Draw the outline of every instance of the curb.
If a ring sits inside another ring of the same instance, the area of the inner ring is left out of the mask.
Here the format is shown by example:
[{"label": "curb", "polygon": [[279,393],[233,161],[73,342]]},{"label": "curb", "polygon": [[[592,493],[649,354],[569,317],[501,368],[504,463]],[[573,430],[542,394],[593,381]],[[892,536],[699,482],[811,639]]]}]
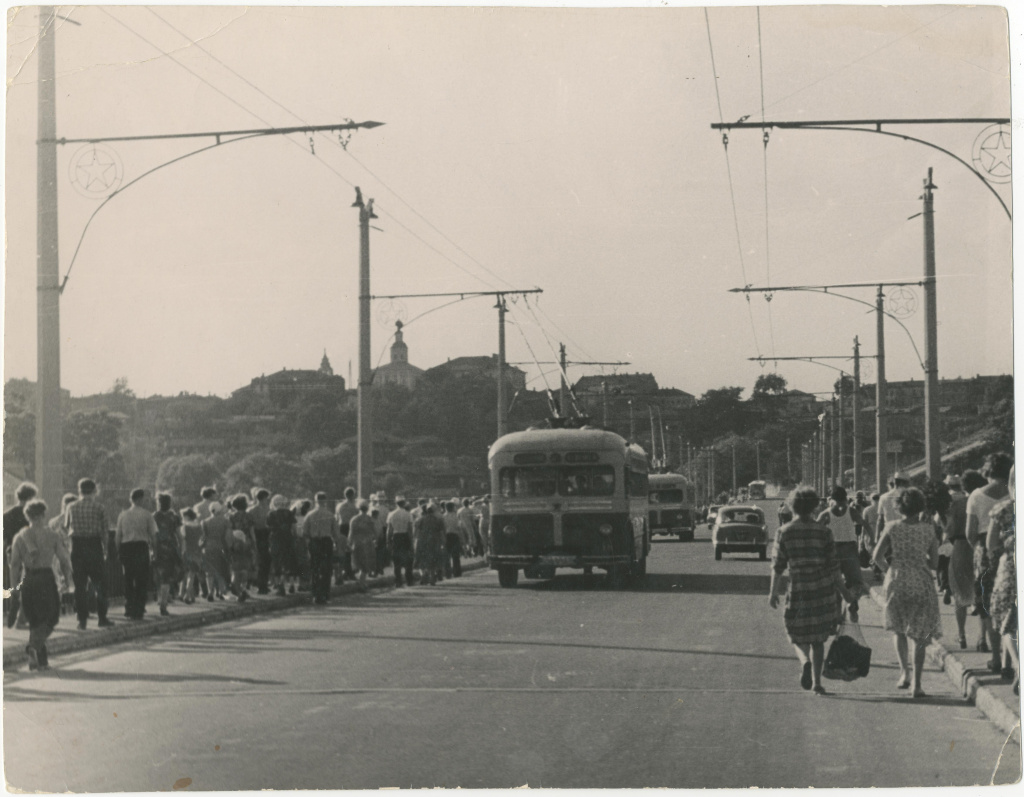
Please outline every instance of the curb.
[{"label": "curb", "polygon": [[[312,594],[306,593],[263,600],[255,599],[242,604],[235,603],[219,606],[215,609],[146,623],[119,624],[112,628],[58,638],[47,643],[49,653],[59,655],[114,645],[156,635],[173,633],[204,626],[227,622],[261,614],[288,610],[313,603]],[[5,650],[3,656],[3,669],[8,671],[28,661],[25,648],[19,646],[11,650]],[[367,586],[376,591],[387,591],[395,589],[393,575],[368,579]],[[356,582],[347,581],[343,584],[332,586],[331,598],[352,594],[362,594]],[[486,561],[474,561],[463,565],[463,573],[485,569],[489,566]]]},{"label": "curb", "polygon": [[[927,650],[927,659],[945,672],[953,685],[960,689],[964,697],[970,701],[991,721],[1001,730],[1019,744],[1021,740],[1020,730],[1021,724],[1019,714],[987,686],[981,684],[973,669],[965,667],[943,643],[941,639],[932,641]],[[870,587],[870,596],[879,607],[884,607],[881,590],[876,584]]]}]

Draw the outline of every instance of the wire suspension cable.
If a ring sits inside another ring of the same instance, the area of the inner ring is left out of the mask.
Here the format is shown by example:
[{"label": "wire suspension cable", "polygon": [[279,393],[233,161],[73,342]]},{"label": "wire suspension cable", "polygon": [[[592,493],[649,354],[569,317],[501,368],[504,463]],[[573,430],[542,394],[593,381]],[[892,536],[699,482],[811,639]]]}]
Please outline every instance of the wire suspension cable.
[{"label": "wire suspension cable", "polygon": [[93,211],[83,228],[64,277],[59,288],[59,293],[63,293],[87,232],[92,222],[101,209],[105,206],[114,198],[145,177],[163,168],[195,155],[226,145],[263,136],[259,133],[251,135],[244,136],[224,141],[218,141],[212,144],[190,152],[163,163],[144,172],[132,180],[120,187],[105,198]]},{"label": "wire suspension cable", "polygon": [[[728,151],[728,138],[727,133],[723,132],[723,143],[734,225],[739,258],[744,284],[748,284],[742,247],[731,167]],[[705,7],[704,12],[715,93],[720,120],[724,125],[724,118],[718,84],[717,70],[715,64],[712,39],[707,8]],[[748,295],[747,299],[748,313],[756,351],[761,352]]]}]

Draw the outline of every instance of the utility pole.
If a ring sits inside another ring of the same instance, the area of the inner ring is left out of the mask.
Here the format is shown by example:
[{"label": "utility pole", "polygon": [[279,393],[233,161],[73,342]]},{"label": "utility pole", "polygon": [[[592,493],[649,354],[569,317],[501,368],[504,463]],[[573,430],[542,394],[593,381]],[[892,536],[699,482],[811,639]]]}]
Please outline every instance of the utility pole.
[{"label": "utility pole", "polygon": [[359,309],[359,378],[357,394],[357,492],[360,497],[368,497],[373,488],[373,466],[372,375],[370,348],[370,239],[369,234],[370,220],[377,218],[373,211],[373,198],[364,204],[361,191],[356,187],[356,201],[351,206],[359,208],[360,236]]},{"label": "utility pole", "polygon": [[634,414],[633,399],[628,399],[629,413],[629,423],[630,429],[629,442],[632,443],[635,441],[635,427]]},{"label": "utility pole", "polygon": [[861,457],[860,424],[860,349],[859,338],[855,336],[854,341],[854,383],[852,403],[853,420],[852,424],[853,444],[853,488],[855,492],[861,488]]},{"label": "utility pole", "polygon": [[654,416],[653,408],[649,405],[648,407],[650,420],[651,442],[651,454],[652,462],[655,468],[660,467],[660,461],[657,455],[657,447]]},{"label": "utility pole", "polygon": [[58,216],[56,139],[55,32],[55,7],[43,6],[39,8],[39,29],[37,183],[37,322],[36,477],[41,494],[53,513],[58,513],[63,490],[62,423],[61,411],[60,362]]},{"label": "utility pole", "polygon": [[732,493],[734,498],[738,495],[737,490],[736,458],[736,448],[735,441],[733,441],[731,446],[732,460]]},{"label": "utility pole", "polygon": [[756,476],[757,480],[761,480],[760,450],[761,440],[755,440],[756,462]]},{"label": "utility pole", "polygon": [[941,479],[941,461],[939,419],[936,409],[939,401],[937,339],[936,277],[933,195],[932,168],[929,166],[927,178],[924,183],[923,206],[924,250],[924,297],[926,330],[925,347],[925,382],[924,387],[926,452],[925,456],[928,479]]},{"label": "utility pole", "polygon": [[497,375],[497,440],[507,434],[507,420],[506,415],[507,411],[505,369],[506,353],[505,322],[505,315],[508,310],[504,294],[498,294],[495,307],[498,311],[498,352]]},{"label": "utility pole", "polygon": [[887,471],[886,452],[888,440],[887,435],[887,421],[885,412],[886,396],[884,318],[885,313],[884,306],[885,296],[882,285],[879,284],[876,299],[876,326],[877,344],[876,365],[877,371],[876,392],[876,490],[880,493],[884,492],[887,479]]},{"label": "utility pole", "polygon": [[845,444],[844,440],[845,434],[845,384],[846,374],[841,374],[839,382],[840,384],[838,410],[838,486],[845,486]]},{"label": "utility pole", "polygon": [[560,381],[559,410],[562,418],[568,417],[567,403],[567,396],[568,392],[566,375],[567,373],[567,362],[566,347],[563,342],[559,344],[560,368]]},{"label": "utility pole", "polygon": [[825,414],[821,416],[819,437],[820,443],[820,448],[819,457],[821,478],[820,491],[819,495],[824,495],[827,490],[828,478],[828,465],[830,457],[828,455],[826,445],[826,437]]},{"label": "utility pole", "polygon": [[791,449],[791,438],[787,436],[787,447],[786,451],[787,463],[787,479],[790,480],[792,479],[792,472]]},{"label": "utility pole", "polygon": [[606,430],[608,427],[608,399],[607,382],[603,380],[601,384],[602,402],[602,425]]},{"label": "utility pole", "polygon": [[836,435],[836,398],[833,393],[830,403],[829,424],[829,468],[830,474],[829,487],[834,486],[838,483],[837,478],[838,478],[837,457],[838,453]]}]

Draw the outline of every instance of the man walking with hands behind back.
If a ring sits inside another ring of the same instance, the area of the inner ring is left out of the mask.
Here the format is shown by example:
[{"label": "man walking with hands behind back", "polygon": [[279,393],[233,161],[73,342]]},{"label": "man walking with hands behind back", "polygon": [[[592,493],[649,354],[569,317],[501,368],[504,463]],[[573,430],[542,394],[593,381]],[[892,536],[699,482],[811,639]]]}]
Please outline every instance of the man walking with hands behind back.
[{"label": "man walking with hands behind back", "polygon": [[87,586],[91,583],[96,594],[96,603],[99,628],[114,625],[107,617],[107,606],[105,572],[105,561],[107,554],[108,523],[104,509],[96,497],[97,487],[91,478],[83,478],[78,482],[79,498],[68,506],[65,515],[64,527],[68,530],[71,547],[70,557],[75,588],[75,604],[79,630],[85,630],[89,614]]}]

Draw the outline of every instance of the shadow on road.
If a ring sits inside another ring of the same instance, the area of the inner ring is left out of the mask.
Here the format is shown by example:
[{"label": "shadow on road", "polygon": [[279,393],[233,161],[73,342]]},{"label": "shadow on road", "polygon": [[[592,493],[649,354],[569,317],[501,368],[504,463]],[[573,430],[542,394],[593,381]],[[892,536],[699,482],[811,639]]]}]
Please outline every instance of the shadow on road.
[{"label": "shadow on road", "polygon": [[829,693],[828,697],[835,699],[868,703],[888,703],[918,706],[956,706],[961,707],[970,703],[967,698],[948,695],[929,695],[919,698],[914,698],[905,693],[888,695],[873,694]]},{"label": "shadow on road", "polygon": [[[671,574],[657,573],[627,582],[625,586],[628,591],[643,593],[713,594],[743,594],[767,596],[770,585],[770,575],[730,574],[717,575],[692,573]],[[593,589],[608,590],[612,588],[606,574],[600,573],[593,576],[593,586],[589,585],[583,574],[560,575],[551,580],[521,582],[519,587],[538,592],[585,591]]]},{"label": "shadow on road", "polygon": [[[315,636],[327,636],[337,639],[363,640],[385,642],[391,641],[466,646],[482,646],[541,647],[603,650],[630,653],[658,653],[735,658],[791,661],[795,660],[793,656],[683,648],[609,644],[510,638],[502,639],[402,635],[381,633],[333,631],[318,632]],[[250,634],[266,641],[285,640],[304,637],[309,632],[287,629],[272,629]]]}]

